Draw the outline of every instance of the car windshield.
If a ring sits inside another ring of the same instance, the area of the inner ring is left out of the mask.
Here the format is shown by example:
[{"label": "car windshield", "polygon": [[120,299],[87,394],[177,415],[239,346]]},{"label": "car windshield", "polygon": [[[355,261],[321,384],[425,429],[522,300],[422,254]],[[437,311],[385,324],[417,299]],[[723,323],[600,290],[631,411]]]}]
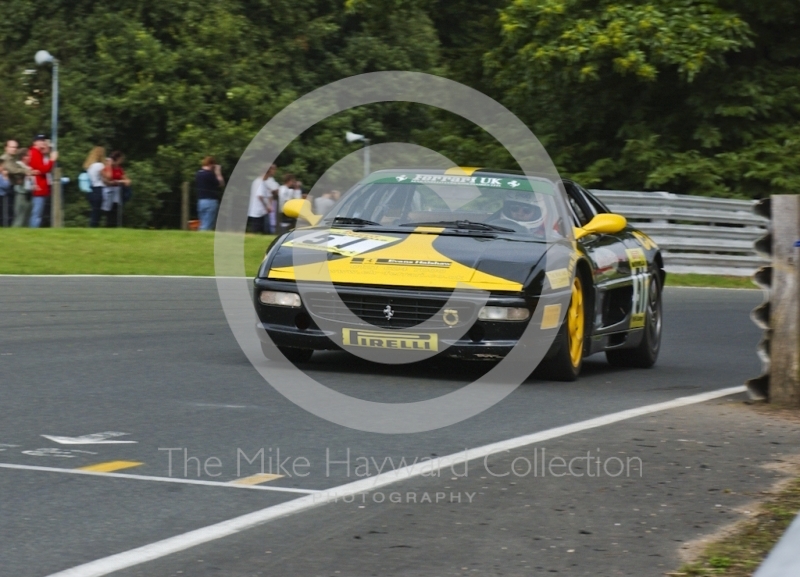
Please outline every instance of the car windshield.
[{"label": "car windshield", "polygon": [[428,226],[478,234],[522,235],[544,238],[550,233],[565,236],[563,229],[566,220],[560,217],[552,186],[548,183],[538,183],[534,186],[524,178],[485,178],[495,186],[481,186],[478,179],[468,179],[466,183],[416,182],[419,177],[400,181],[401,177],[381,178],[375,182],[359,185],[343,197],[325,216],[325,224],[415,228]]}]

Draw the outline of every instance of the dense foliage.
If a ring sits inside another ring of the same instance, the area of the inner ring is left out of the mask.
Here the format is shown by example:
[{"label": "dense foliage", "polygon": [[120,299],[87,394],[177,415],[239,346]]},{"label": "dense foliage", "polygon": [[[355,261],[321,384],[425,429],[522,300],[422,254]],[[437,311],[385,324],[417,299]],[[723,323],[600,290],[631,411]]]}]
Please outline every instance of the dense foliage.
[{"label": "dense foliage", "polygon": [[[800,9],[798,0],[759,3],[746,0],[489,0],[479,3],[456,0],[228,0],[117,0],[114,4],[84,0],[4,0],[0,42],[0,137],[24,140],[49,126],[50,71],[34,66],[33,54],[44,47],[62,61],[60,148],[65,172],[74,179],[87,152],[95,143],[126,152],[136,191],[127,216],[137,226],[177,226],[180,182],[191,178],[201,156],[215,154],[228,172],[257,130],[285,105],[316,87],[354,74],[379,70],[414,70],[447,76],[483,91],[505,104],[535,131],[562,170],[594,186],[756,197],[775,192],[795,192],[800,184],[800,145],[797,134],[800,111],[800,45],[794,42]],[[342,113],[306,133],[281,157],[282,165],[310,183],[340,157],[359,148],[341,138],[345,130],[368,133],[374,142],[401,141],[420,143],[467,165],[514,166],[504,151],[481,131],[452,116],[410,105],[382,104]],[[67,213],[70,224],[85,224],[87,206],[73,190]]]}]

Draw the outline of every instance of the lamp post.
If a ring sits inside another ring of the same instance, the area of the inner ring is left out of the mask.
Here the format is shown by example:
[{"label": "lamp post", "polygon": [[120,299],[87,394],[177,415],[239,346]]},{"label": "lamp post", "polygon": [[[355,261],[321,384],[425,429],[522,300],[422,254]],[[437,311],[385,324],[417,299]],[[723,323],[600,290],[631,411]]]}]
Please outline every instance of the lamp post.
[{"label": "lamp post", "polygon": [[348,143],[351,143],[359,141],[364,141],[364,176],[367,177],[370,173],[370,153],[369,148],[370,140],[363,135],[362,135],[347,131],[345,137]]},{"label": "lamp post", "polygon": [[[52,64],[52,87],[51,134],[52,150],[55,153],[58,149],[58,122],[59,100],[59,61],[46,50],[39,50],[35,56],[35,61],[39,66],[43,66],[47,64]],[[51,226],[57,228],[62,226],[61,185],[61,170],[54,166],[53,173],[53,188],[51,198]]]}]

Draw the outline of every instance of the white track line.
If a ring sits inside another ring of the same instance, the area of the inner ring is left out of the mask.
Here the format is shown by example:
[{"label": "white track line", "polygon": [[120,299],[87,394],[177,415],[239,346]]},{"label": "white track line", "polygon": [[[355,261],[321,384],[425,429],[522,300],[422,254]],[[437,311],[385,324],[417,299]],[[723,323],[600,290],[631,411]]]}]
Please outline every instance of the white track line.
[{"label": "white track line", "polygon": [[306,495],[319,493],[319,491],[290,488],[250,485],[242,485],[230,483],[189,479],[131,474],[91,471],[76,469],[58,468],[0,463],[0,468],[9,469],[37,471],[67,474],[95,476],[148,481],[197,485],[256,490],[302,494]]},{"label": "white track line", "polygon": [[160,558],[249,529],[275,519],[291,515],[346,497],[370,491],[397,482],[494,454],[653,413],[700,403],[722,397],[745,392],[747,387],[738,386],[628,410],[492,444],[399,469],[323,491],[180,535],[91,562],[53,574],[48,577],[98,577]]}]

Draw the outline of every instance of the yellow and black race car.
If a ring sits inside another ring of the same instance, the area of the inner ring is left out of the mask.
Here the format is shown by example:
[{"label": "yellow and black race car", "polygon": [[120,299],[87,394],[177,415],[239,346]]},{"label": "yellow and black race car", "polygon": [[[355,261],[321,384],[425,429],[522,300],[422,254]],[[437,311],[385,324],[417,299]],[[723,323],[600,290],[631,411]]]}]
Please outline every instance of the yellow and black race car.
[{"label": "yellow and black race car", "polygon": [[409,362],[437,354],[466,359],[503,359],[519,345],[547,344],[536,372],[555,380],[575,380],[586,356],[603,351],[613,365],[651,367],[656,361],[660,346],[662,322],[661,295],[665,277],[662,257],[656,244],[574,182],[481,169],[461,168],[446,170],[395,170],[374,172],[346,193],[326,215],[312,215],[308,201],[288,201],[283,213],[307,224],[274,240],[253,283],[259,335],[266,356],[274,356],[275,345],[290,362],[308,362],[314,350],[341,349],[363,356],[364,351],[387,351]]}]

